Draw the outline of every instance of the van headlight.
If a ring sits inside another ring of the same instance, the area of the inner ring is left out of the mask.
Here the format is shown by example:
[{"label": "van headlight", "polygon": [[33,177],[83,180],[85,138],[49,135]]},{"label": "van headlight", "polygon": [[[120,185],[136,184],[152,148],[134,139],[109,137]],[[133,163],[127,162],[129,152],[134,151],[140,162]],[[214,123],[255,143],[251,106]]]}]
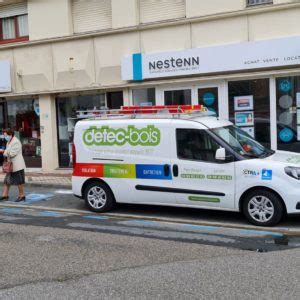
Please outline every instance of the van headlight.
[{"label": "van headlight", "polygon": [[294,178],[300,180],[300,168],[298,167],[285,167],[285,169],[284,169],[286,174],[289,175],[289,176]]}]

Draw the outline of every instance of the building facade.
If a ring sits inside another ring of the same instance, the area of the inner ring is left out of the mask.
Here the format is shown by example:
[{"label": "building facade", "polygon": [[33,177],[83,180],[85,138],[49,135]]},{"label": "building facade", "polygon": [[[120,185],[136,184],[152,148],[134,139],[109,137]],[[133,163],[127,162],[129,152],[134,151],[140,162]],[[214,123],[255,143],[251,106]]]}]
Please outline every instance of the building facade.
[{"label": "building facade", "polygon": [[46,171],[70,167],[70,156],[74,125],[78,111],[104,107],[117,108],[123,105],[176,104],[203,104],[223,118],[230,119],[262,143],[274,149],[300,152],[300,0],[211,0],[207,1],[191,0],[32,0],[25,1],[2,0],[0,4],[0,127],[12,127],[17,129],[22,142],[27,166],[31,168],[41,168]]}]

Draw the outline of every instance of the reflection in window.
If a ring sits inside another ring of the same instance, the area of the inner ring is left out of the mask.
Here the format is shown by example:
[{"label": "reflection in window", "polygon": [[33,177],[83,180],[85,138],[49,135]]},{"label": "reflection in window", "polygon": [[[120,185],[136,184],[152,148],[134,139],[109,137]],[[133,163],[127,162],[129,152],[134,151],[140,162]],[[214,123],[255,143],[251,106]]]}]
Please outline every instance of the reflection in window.
[{"label": "reflection in window", "polygon": [[216,150],[220,147],[211,137],[208,133],[203,130],[191,129],[176,129],[177,148],[177,152],[178,158],[190,160],[196,160],[210,162],[216,162],[215,158]]},{"label": "reflection in window", "polygon": [[214,88],[202,88],[198,89],[198,102],[199,104],[204,106],[210,111],[216,113],[217,117],[218,115],[218,88],[216,87]]},{"label": "reflection in window", "polygon": [[77,96],[73,97],[69,97],[57,98],[57,113],[58,127],[59,161],[60,167],[70,167],[70,156],[72,147],[74,128],[75,124],[77,120],[77,111],[82,110],[91,110],[95,108],[98,109],[105,106],[105,94],[98,94],[100,95]]},{"label": "reflection in window", "polygon": [[41,167],[41,151],[40,128],[40,120],[39,103],[38,99],[23,99],[25,100],[7,101],[8,127],[16,130],[16,135],[20,140],[22,144],[23,153],[25,161],[27,167]]},{"label": "reflection in window", "polygon": [[[269,83],[269,79],[265,79],[249,80],[229,82],[228,86],[229,94],[229,112],[230,120],[241,128],[265,146],[269,148],[270,146],[270,102]],[[240,98],[240,102],[236,101]]]},{"label": "reflection in window", "polygon": [[133,105],[138,106],[155,105],[155,88],[145,88],[143,89],[133,89],[132,91]]},{"label": "reflection in window", "polygon": [[281,150],[300,152],[300,85],[300,76],[296,77],[291,77],[277,78],[276,83],[277,107],[277,131],[278,149]]},{"label": "reflection in window", "polygon": [[191,89],[186,89],[184,90],[173,90],[165,91],[164,93],[165,105],[191,105]]}]

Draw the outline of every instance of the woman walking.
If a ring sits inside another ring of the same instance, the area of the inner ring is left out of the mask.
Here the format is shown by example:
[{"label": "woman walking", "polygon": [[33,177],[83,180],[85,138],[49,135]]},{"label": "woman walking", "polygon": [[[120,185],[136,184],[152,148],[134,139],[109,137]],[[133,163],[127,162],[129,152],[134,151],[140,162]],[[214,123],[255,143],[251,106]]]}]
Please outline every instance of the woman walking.
[{"label": "woman walking", "polygon": [[4,130],[4,138],[6,139],[7,143],[6,149],[3,155],[7,161],[12,163],[12,171],[6,174],[4,181],[4,187],[2,197],[0,197],[0,201],[7,201],[9,198],[9,190],[11,185],[18,185],[19,195],[15,202],[25,201],[24,185],[25,183],[25,162],[22,153],[22,145],[18,138],[14,136],[14,131],[9,129]]}]

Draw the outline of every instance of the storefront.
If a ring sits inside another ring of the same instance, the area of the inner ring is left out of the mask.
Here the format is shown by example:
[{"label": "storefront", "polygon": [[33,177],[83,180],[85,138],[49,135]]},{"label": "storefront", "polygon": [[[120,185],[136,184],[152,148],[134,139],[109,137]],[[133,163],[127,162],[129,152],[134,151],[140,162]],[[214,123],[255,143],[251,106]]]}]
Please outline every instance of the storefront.
[{"label": "storefront", "polygon": [[122,66],[122,73],[123,79],[137,83],[140,87],[131,89],[129,103],[136,105],[145,105],[150,104],[164,105],[175,104],[179,105],[188,104],[202,104],[221,117],[229,119],[263,144],[274,149],[300,152],[300,37],[291,37],[264,41],[243,43],[229,45],[153,54],[134,54],[123,59]]}]

